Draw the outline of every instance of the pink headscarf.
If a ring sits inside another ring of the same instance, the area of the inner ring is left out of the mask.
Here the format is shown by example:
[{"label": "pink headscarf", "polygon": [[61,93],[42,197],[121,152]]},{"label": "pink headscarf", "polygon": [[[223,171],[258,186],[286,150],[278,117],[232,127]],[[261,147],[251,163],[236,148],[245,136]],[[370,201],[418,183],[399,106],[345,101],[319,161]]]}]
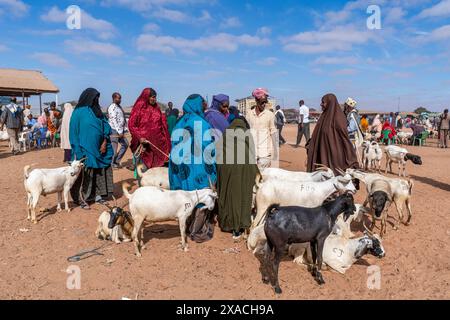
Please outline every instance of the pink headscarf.
[{"label": "pink headscarf", "polygon": [[256,99],[260,99],[266,96],[269,96],[268,90],[263,88],[258,88],[253,91],[252,96],[256,98]]}]

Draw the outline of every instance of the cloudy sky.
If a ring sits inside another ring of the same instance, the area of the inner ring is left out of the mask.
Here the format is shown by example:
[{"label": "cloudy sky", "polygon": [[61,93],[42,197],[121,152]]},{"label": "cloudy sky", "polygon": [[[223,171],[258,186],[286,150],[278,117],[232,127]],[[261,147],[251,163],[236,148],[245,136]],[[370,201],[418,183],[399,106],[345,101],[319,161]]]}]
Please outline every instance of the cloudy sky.
[{"label": "cloudy sky", "polygon": [[[437,112],[450,105],[450,0],[360,0],[352,1],[320,0],[246,1],[206,0],[105,0],[59,1],[0,0],[0,67],[42,70],[61,90],[59,101],[76,100],[83,89],[92,85],[102,93],[102,103],[105,107],[113,90],[122,92],[125,106],[132,104],[144,87],[152,86],[158,91],[160,100],[166,102],[172,99],[178,107],[190,93],[199,93],[205,96],[220,93],[227,93],[234,99],[246,96],[256,87],[265,87],[286,107],[294,106],[301,97],[311,106],[318,107],[322,95],[333,91],[341,101],[352,95],[363,109],[396,110],[400,100],[401,110],[411,110],[421,105]],[[81,29],[69,30],[67,26],[68,15],[65,11],[71,4],[81,7]],[[369,5],[378,5],[381,10],[381,29],[369,29],[366,22],[372,13],[367,13]]]}]

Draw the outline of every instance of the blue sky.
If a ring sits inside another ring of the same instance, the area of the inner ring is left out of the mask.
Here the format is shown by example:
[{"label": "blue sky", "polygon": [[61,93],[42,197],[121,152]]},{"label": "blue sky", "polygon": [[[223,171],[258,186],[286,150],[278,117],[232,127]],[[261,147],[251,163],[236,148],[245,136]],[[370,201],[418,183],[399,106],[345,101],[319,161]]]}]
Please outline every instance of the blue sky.
[{"label": "blue sky", "polygon": [[[358,100],[360,108],[380,110],[397,110],[399,98],[402,110],[411,110],[421,105],[437,112],[450,105],[450,0],[366,0],[346,1],[292,0],[274,1],[176,0],[100,0],[66,1],[0,0],[0,67],[42,70],[60,88],[59,101],[76,100],[83,89],[92,85],[102,93],[102,106],[108,105],[112,91],[122,92],[125,106],[131,105],[144,87],[151,86],[157,89],[161,102],[173,101],[179,107],[190,93],[198,93],[210,96],[219,93],[229,94],[232,99],[248,96],[255,87],[265,87],[286,107],[296,106],[299,99],[304,99],[311,107],[318,107],[322,96],[329,92],[335,93],[340,101],[350,96]],[[66,26],[66,7],[77,4],[82,10],[80,30],[69,30]],[[381,30],[369,30],[366,22],[370,15],[366,12],[369,5],[378,5],[381,10]],[[50,95],[45,97],[45,101],[55,99]]]}]

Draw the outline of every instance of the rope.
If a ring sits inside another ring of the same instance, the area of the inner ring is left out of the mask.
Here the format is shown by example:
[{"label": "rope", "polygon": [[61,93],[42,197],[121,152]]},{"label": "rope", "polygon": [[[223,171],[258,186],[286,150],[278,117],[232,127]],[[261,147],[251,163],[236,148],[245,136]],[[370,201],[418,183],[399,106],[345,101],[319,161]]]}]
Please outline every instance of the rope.
[{"label": "rope", "polygon": [[70,262],[80,262],[78,261],[84,260],[96,255],[103,256],[104,254],[97,251],[112,245],[114,244],[112,243],[108,243],[98,248],[90,250],[83,251],[73,256],[67,258],[67,261]]}]

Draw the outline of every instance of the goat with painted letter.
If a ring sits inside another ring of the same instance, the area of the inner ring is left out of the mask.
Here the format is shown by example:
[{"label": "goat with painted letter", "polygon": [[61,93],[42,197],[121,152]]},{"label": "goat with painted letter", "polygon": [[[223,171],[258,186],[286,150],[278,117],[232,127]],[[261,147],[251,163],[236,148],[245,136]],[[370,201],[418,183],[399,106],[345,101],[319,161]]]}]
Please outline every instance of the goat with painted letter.
[{"label": "goat with painted letter", "polygon": [[178,220],[181,234],[181,246],[184,251],[188,250],[186,231],[186,222],[198,205],[203,203],[204,207],[199,210],[206,209],[212,211],[215,206],[215,202],[217,198],[217,193],[211,184],[210,189],[206,189],[188,192],[179,190],[177,191],[170,191],[155,187],[143,187],[138,189],[131,195],[128,190],[129,185],[125,183],[122,187],[124,194],[129,200],[129,205],[131,214],[134,221],[134,226],[132,234],[132,239],[135,243],[135,252],[138,257],[142,256],[141,251],[143,244],[140,238],[140,233],[143,222],[146,221],[153,223]]},{"label": "goat with painted letter", "polygon": [[323,182],[304,182],[282,181],[271,179],[260,184],[256,194],[256,208],[257,213],[252,225],[252,230],[264,221],[264,217],[268,207],[274,203],[278,203],[283,206],[301,206],[311,208],[317,207],[323,204],[326,199],[336,192],[343,193],[349,192],[356,193],[356,189],[352,182],[352,177],[342,172],[345,176],[339,176]]},{"label": "goat with painted letter", "polygon": [[324,166],[319,166],[319,170],[312,172],[304,172],[290,171],[277,168],[268,168],[261,172],[264,181],[271,179],[277,179],[283,181],[311,182],[320,182],[335,178],[334,172],[330,169]]},{"label": "goat with painted letter", "polygon": [[343,213],[345,221],[356,211],[353,196],[349,194],[345,194],[338,197],[335,201],[331,201],[317,208],[293,207],[281,207],[278,205],[271,205],[268,209],[268,216],[264,229],[267,239],[267,243],[269,250],[269,255],[273,255],[271,259],[266,258],[266,264],[261,267],[265,272],[263,275],[263,280],[268,278],[277,295],[281,293],[281,289],[279,285],[278,272],[280,262],[285,253],[286,246],[294,244],[310,243],[313,263],[312,270],[312,274],[319,285],[325,284],[321,272],[323,257],[323,251],[325,240],[331,233],[338,216]]},{"label": "goat with painted letter", "polygon": [[62,196],[64,196],[65,211],[70,212],[68,204],[70,190],[77,179],[83,168],[82,160],[78,161],[73,161],[70,166],[53,169],[35,169],[30,172],[29,171],[32,165],[28,165],[24,167],[24,184],[27,194],[28,220],[30,220],[36,224],[37,222],[35,210],[41,194],[44,196],[55,193],[58,193],[58,199],[57,210],[61,212],[61,204]]},{"label": "goat with painted letter", "polygon": [[406,167],[407,161],[410,161],[417,165],[421,165],[423,164],[422,160],[420,156],[409,153],[407,149],[392,145],[385,147],[385,151],[387,159],[385,173],[386,175],[388,172],[388,167],[389,165],[390,172],[393,173],[392,166],[393,163],[397,163],[399,167],[399,177],[401,177],[403,172],[403,176],[406,177]]}]

